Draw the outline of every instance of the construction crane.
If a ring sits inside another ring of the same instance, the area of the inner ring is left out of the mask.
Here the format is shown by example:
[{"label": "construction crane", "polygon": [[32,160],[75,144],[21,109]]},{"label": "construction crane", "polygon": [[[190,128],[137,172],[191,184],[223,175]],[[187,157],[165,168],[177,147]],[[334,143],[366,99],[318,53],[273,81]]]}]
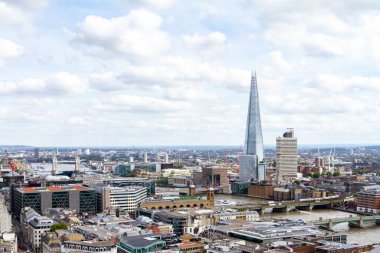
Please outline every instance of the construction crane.
[{"label": "construction crane", "polygon": [[5,151],[7,160],[9,165],[10,165],[12,173],[14,173],[15,169],[15,166],[12,160],[9,155],[8,151],[6,149]]}]

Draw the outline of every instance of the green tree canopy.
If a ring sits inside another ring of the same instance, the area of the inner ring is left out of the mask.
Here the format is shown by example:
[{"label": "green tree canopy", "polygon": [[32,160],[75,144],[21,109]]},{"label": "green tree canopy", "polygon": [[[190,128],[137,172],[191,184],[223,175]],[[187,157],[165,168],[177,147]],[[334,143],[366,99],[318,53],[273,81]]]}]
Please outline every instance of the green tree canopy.
[{"label": "green tree canopy", "polygon": [[68,227],[66,223],[62,222],[61,222],[57,224],[53,224],[51,228],[50,229],[51,232],[56,232],[54,231],[59,230],[61,229],[66,230]]}]

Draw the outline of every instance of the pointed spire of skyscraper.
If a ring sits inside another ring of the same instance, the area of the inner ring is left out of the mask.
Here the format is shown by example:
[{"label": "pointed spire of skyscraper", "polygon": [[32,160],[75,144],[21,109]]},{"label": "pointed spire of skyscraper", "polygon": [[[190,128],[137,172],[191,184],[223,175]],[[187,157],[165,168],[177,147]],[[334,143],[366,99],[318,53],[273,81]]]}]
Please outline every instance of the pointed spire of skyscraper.
[{"label": "pointed spire of skyscraper", "polygon": [[252,71],[250,93],[247,118],[246,134],[245,138],[244,149],[244,154],[240,156],[239,160],[240,162],[240,170],[239,177],[241,181],[250,181],[251,179],[260,180],[265,179],[265,164],[263,163],[264,157],[264,153],[262,131],[260,113],[259,102],[259,98],[257,84],[257,80],[256,73]]},{"label": "pointed spire of skyscraper", "polygon": [[261,162],[264,157],[263,142],[261,122],[259,102],[259,97],[257,85],[257,81],[256,72],[252,72],[251,81],[250,93],[248,110],[247,121],[246,133],[244,149],[244,153],[247,155],[255,155],[258,157],[258,161]]}]

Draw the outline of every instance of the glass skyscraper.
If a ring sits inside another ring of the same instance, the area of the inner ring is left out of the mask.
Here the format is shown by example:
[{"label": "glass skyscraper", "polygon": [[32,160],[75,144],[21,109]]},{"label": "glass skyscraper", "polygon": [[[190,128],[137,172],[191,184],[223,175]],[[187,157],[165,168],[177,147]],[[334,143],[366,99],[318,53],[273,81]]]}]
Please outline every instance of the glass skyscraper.
[{"label": "glass skyscraper", "polygon": [[259,97],[257,85],[257,80],[256,73],[252,73],[251,80],[250,94],[247,118],[246,134],[245,138],[244,149],[244,154],[240,156],[240,171],[239,176],[241,181],[249,181],[252,179],[256,179],[261,180],[265,179],[264,151],[263,144],[263,140],[261,123],[259,103]]}]

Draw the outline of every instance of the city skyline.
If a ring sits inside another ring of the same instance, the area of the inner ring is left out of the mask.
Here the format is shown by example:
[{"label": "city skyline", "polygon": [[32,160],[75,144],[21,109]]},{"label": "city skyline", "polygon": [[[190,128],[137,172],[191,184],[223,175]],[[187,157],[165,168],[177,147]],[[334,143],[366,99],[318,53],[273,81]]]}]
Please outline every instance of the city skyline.
[{"label": "city skyline", "polygon": [[250,74],[252,69],[256,70],[260,80],[260,102],[264,147],[274,147],[277,135],[287,128],[296,128],[299,145],[379,144],[380,102],[377,96],[380,87],[379,64],[380,51],[377,46],[380,39],[376,29],[380,24],[380,4],[376,1],[333,1],[280,1],[192,1],[184,6],[175,0],[154,1],[150,0],[134,1],[119,0],[107,1],[69,1],[37,0],[32,2],[23,0],[14,1],[0,0],[0,132],[0,145],[63,146],[172,146],[195,145],[238,146],[244,143]]}]

